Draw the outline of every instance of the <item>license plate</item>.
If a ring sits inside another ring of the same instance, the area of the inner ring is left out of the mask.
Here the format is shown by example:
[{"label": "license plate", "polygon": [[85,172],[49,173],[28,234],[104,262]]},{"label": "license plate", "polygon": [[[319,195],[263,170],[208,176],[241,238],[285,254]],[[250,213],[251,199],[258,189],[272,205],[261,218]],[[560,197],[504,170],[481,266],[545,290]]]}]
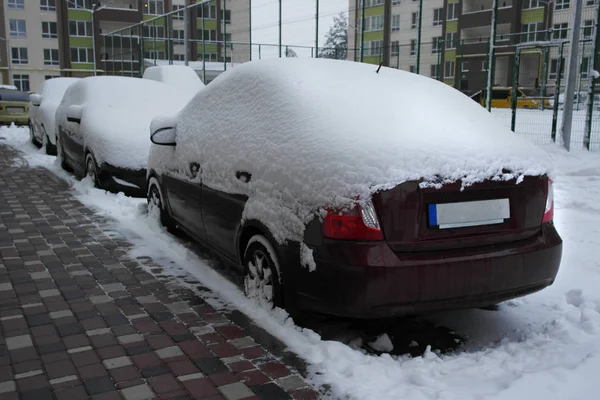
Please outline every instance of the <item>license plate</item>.
[{"label": "license plate", "polygon": [[510,218],[510,206],[509,199],[499,199],[451,203],[433,204],[428,205],[429,225],[431,228],[444,229],[486,225],[499,224],[503,223]]},{"label": "license plate", "polygon": [[14,113],[22,113],[24,112],[24,108],[20,107],[8,107],[5,109],[9,112]]}]

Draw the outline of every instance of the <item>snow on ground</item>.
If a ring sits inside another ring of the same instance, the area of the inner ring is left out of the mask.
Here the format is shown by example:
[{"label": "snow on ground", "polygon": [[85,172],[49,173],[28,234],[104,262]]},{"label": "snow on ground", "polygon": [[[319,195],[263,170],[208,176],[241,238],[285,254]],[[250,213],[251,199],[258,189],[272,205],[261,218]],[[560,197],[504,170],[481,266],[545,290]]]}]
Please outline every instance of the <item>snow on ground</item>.
[{"label": "snow on ground", "polygon": [[565,243],[561,269],[554,285],[536,294],[501,304],[497,311],[467,310],[426,316],[428,320],[454,330],[467,340],[460,349],[444,355],[428,350],[420,357],[380,355],[370,355],[356,348],[357,338],[351,347],[339,342],[322,340],[315,332],[295,326],[283,311],[265,312],[247,301],[238,287],[210,267],[210,262],[189,249],[183,241],[168,234],[159,226],[155,216],[146,214],[144,201],[107,193],[91,188],[88,182],[77,182],[60,168],[53,157],[47,156],[28,143],[28,129],[1,127],[0,142],[19,149],[30,166],[47,168],[71,184],[74,195],[85,204],[115,221],[110,227],[135,243],[131,255],[152,257],[164,266],[165,271],[185,282],[191,275],[219,296],[224,305],[239,309],[309,363],[310,378],[314,384],[329,384],[334,398],[378,399],[543,399],[596,399],[600,390],[600,382],[597,378],[600,370],[600,268],[600,204],[600,154],[580,151],[569,153],[552,145],[541,146],[555,163],[556,225]]}]

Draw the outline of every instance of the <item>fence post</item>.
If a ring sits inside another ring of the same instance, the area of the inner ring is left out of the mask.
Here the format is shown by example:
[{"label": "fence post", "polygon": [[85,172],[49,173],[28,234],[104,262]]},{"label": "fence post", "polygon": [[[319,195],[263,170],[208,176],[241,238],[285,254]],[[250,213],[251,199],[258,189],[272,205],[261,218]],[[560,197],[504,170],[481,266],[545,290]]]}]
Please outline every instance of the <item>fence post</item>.
[{"label": "fence post", "polygon": [[561,78],[563,67],[564,43],[562,43],[560,47],[559,58],[557,62],[557,70],[556,87],[554,97],[553,117],[551,135],[553,142],[556,142],[556,134],[557,124],[558,108],[559,96],[560,92]]},{"label": "fence post", "polygon": [[133,77],[133,50],[132,46],[133,34],[133,28],[130,28],[130,35],[129,50],[130,50],[129,54],[130,60],[130,76]]},{"label": "fence post", "polygon": [[442,81],[442,76],[441,57],[443,50],[444,52],[445,46],[445,40],[444,38],[441,42],[441,46],[439,54],[438,52],[437,63],[436,80]]},{"label": "fence post", "polygon": [[548,66],[549,54],[549,50],[546,46],[543,49],[543,58],[542,77],[541,96],[540,109],[542,109],[543,111],[544,105],[544,100],[546,96],[547,90],[547,84]]},{"label": "fence post", "polygon": [[492,89],[494,81],[495,65],[495,40],[497,25],[498,0],[493,0],[491,28],[489,43],[488,66],[488,72],[486,94],[486,106],[487,110],[491,112],[492,93]]},{"label": "fence post", "polygon": [[512,81],[511,102],[511,130],[515,133],[516,125],[516,119],[517,97],[518,84],[520,69],[520,55],[521,49],[517,47],[515,54],[515,59],[514,64]]},{"label": "fence post", "polygon": [[206,44],[205,17],[205,6],[204,2],[201,6],[202,8],[202,23],[201,21],[202,27],[202,51],[203,73],[203,82],[206,86],[206,56],[205,52],[206,48]]},{"label": "fence post", "polygon": [[122,77],[124,74],[124,68],[123,51],[123,45],[122,40],[123,42],[123,36],[122,31],[120,31],[119,36],[120,51],[121,65],[121,73]]},{"label": "fence post", "polygon": [[107,54],[108,54],[106,44],[106,37],[103,33],[102,35],[103,45],[103,51],[107,53],[102,53],[101,54],[101,60],[104,59],[103,69],[104,71],[104,75],[106,75],[107,69]]},{"label": "fence post", "polygon": [[279,46],[279,58],[283,57],[282,56],[282,0],[279,0]]},{"label": "fence post", "polygon": [[144,59],[145,61],[144,52],[144,44],[143,31],[143,27],[141,23],[137,25],[138,29],[138,41],[140,45],[139,48],[139,53],[140,65],[139,63],[140,75],[138,76],[142,77],[143,76],[144,68]]},{"label": "fence post", "polygon": [[112,58],[111,56],[112,63],[111,74],[114,75],[115,73],[115,53],[114,38],[114,34],[111,34],[111,48]]},{"label": "fence post", "polygon": [[252,61],[252,0],[248,0],[248,4],[249,16],[248,15],[249,21],[249,61]]},{"label": "fence post", "polygon": [[361,8],[361,36],[360,57],[360,62],[364,62],[364,36],[365,30],[364,26],[365,22],[365,6],[366,0],[361,0],[362,3]]},{"label": "fence post", "polygon": [[189,5],[186,4],[184,7],[184,44],[184,65],[187,66],[189,65],[189,25],[188,27],[189,21],[189,13],[188,11]]},{"label": "fence post", "polygon": [[459,42],[460,48],[459,55],[460,61],[458,65],[457,64],[458,82],[457,89],[460,91],[462,88],[462,73],[463,61],[464,43],[464,39],[461,39],[460,44]]},{"label": "fence post", "polygon": [[227,25],[226,20],[226,0],[223,0],[222,20],[223,22],[223,44],[224,64],[224,71],[228,70],[227,69],[227,45],[226,34],[227,30],[226,25]]},{"label": "fence post", "polygon": [[419,74],[420,70],[421,47],[422,31],[422,18],[423,4],[423,0],[419,0],[418,22],[417,45],[417,53],[416,66],[415,70],[416,74]]},{"label": "fence post", "polygon": [[315,18],[316,22],[315,27],[316,25],[315,40],[316,55],[315,59],[319,57],[318,51],[319,41],[319,0],[316,0],[316,14]]},{"label": "fence post", "polygon": [[[592,120],[594,108],[594,101],[595,83],[599,78],[594,78],[593,76],[589,78],[591,79],[590,86],[588,108],[586,115],[585,131],[584,140],[584,144],[587,150],[590,150],[591,135],[592,127]],[[593,57],[592,70],[596,69],[600,61],[599,53],[600,51],[600,7],[598,7],[595,28],[596,34],[593,51],[594,56]]]}]

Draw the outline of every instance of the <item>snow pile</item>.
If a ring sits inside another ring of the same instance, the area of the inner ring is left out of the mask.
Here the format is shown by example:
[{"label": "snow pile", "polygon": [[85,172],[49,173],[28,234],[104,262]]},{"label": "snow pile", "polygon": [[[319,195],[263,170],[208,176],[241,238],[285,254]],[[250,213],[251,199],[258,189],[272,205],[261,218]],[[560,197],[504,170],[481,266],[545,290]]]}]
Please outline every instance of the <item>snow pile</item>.
[{"label": "snow pile", "polygon": [[369,346],[374,350],[381,352],[390,352],[395,348],[386,332],[378,337],[377,338],[374,342],[369,343]]},{"label": "snow pile", "polygon": [[156,66],[147,68],[144,72],[143,79],[148,79],[164,83],[175,88],[184,94],[189,101],[197,92],[204,88],[204,84],[201,80],[196,72],[191,67],[183,65],[165,65],[163,66]]},{"label": "snow pile", "polygon": [[[278,223],[268,225],[277,240],[301,238],[305,223],[318,208],[328,205],[346,205],[358,197],[366,200],[375,191],[390,188],[408,180],[424,179],[424,186],[462,179],[465,185],[491,178],[508,179],[516,176],[544,174],[548,170],[543,153],[496,122],[487,111],[453,88],[432,79],[385,67],[378,73],[373,65],[334,60],[289,58],[264,60],[246,63],[223,74],[204,89],[182,110],[177,127],[177,155],[180,160],[175,169],[184,170],[190,162],[202,162],[203,183],[215,189],[250,196],[243,217]],[[249,171],[253,176],[250,184],[241,184],[236,178],[236,171]],[[157,155],[151,163],[159,169],[174,161]]]},{"label": "snow pile", "polygon": [[79,78],[65,78],[59,77],[44,81],[42,84],[38,93],[43,97],[39,107],[30,107],[30,118],[38,120],[45,130],[51,143],[56,145],[55,126],[55,117],[56,111],[66,91],[71,85],[79,80]]},{"label": "snow pile", "polygon": [[[106,76],[84,78],[70,86],[65,94],[56,114],[56,124],[64,126],[69,130],[80,130],[83,137],[84,145],[92,150],[96,159],[99,164],[106,162],[112,165],[132,169],[146,168],[150,146],[150,123],[155,115],[174,114],[186,104],[186,98],[175,89],[163,83],[137,78]],[[82,110],[81,123],[79,127],[75,123],[67,121],[67,109],[73,105]]]}]

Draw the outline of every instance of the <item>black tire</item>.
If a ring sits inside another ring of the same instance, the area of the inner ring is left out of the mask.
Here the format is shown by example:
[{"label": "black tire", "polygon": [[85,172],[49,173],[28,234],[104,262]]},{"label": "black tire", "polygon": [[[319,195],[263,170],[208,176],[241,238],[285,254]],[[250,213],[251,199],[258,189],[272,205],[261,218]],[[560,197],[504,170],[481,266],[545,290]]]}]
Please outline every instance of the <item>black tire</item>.
[{"label": "black tire", "polygon": [[99,174],[96,162],[91,152],[87,152],[85,159],[85,171],[84,178],[90,176],[94,184],[94,187],[99,188],[101,187],[99,181]]},{"label": "black tire", "polygon": [[243,262],[243,272],[244,292],[247,297],[256,301],[267,310],[276,307],[284,308],[283,286],[279,279],[278,262],[274,248],[265,236],[259,235],[255,235],[249,241],[244,253]]},{"label": "black tire", "polygon": [[148,185],[147,199],[148,203],[148,208],[153,207],[153,206],[158,208],[160,213],[160,221],[162,226],[166,228],[168,232],[173,233],[177,233],[177,225],[176,223],[165,208],[165,204],[162,195],[162,191],[159,184],[157,179],[153,177],[149,180]]},{"label": "black tire", "polygon": [[70,171],[70,170],[66,162],[65,156],[60,139],[60,138],[57,134],[56,141],[56,145],[57,157],[60,163],[61,168],[66,171]]},{"label": "black tire", "polygon": [[36,139],[34,133],[34,128],[32,124],[29,124],[30,134],[30,140],[31,142],[34,146],[39,147],[40,145]]},{"label": "black tire", "polygon": [[43,144],[45,148],[45,153],[48,155],[56,155],[57,151],[56,146],[51,143],[47,134],[45,127],[42,126]]}]

